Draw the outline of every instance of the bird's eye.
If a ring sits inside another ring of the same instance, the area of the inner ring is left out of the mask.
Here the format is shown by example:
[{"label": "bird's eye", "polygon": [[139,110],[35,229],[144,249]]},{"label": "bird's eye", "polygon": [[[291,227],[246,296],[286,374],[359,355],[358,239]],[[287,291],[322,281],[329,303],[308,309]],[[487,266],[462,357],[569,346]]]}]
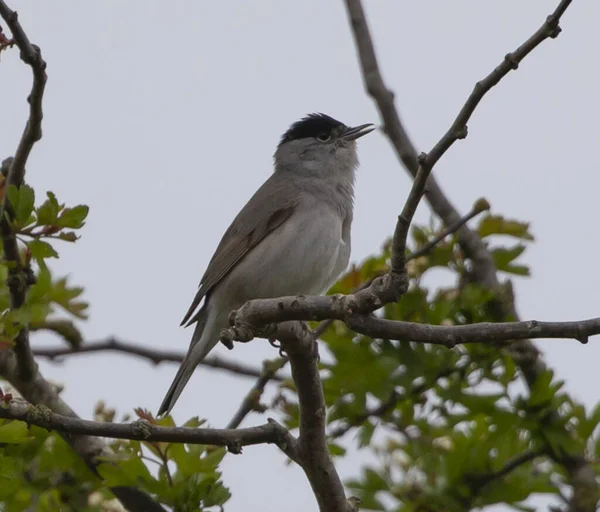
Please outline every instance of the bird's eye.
[{"label": "bird's eye", "polygon": [[316,138],[320,141],[322,142],[326,142],[330,140],[331,136],[327,133],[323,132],[323,133],[318,134]]}]

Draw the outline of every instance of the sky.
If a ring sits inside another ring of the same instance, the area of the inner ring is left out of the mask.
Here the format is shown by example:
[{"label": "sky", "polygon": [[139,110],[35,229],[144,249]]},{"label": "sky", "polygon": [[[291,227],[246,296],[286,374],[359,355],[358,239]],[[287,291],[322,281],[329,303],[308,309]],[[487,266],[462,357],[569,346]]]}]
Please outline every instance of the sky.
[{"label": "sky", "polygon": [[[134,0],[61,1],[12,0],[30,40],[41,47],[48,69],[42,141],[35,146],[27,167],[27,180],[41,196],[50,189],[66,204],[86,203],[92,208],[80,242],[59,247],[61,257],[51,266],[57,274],[70,273],[72,282],[83,285],[91,305],[89,321],[81,324],[86,340],[93,341],[112,336],[149,347],[186,350],[192,332],[178,327],[214,249],[235,214],[272,171],[272,155],[279,138],[291,123],[307,113],[321,110],[349,125],[380,121],[374,104],[365,93],[343,2],[258,0],[221,2]],[[476,198],[486,196],[496,213],[530,222],[536,241],[523,258],[533,269],[532,278],[514,280],[518,309],[523,319],[573,320],[598,316],[600,285],[595,237],[598,165],[593,153],[600,139],[600,76],[597,65],[599,2],[575,1],[563,18],[561,36],[545,42],[484,98],[469,124],[469,137],[453,146],[434,169],[434,174],[461,212],[467,212]],[[448,128],[476,81],[482,78],[537,29],[559,1],[467,0],[460,2],[383,0],[364,2],[385,81],[396,94],[396,104],[417,149],[428,151]],[[156,411],[177,369],[170,362],[158,366],[120,354],[76,356],[62,364],[41,362],[44,376],[65,385],[64,398],[81,416],[89,418],[99,398],[126,414],[139,406]],[[352,262],[376,252],[391,232],[411,183],[380,130],[360,140]],[[228,456],[223,464],[224,478],[233,493],[227,512],[274,510],[303,511],[317,507],[301,470],[283,466],[284,458],[272,445],[245,449],[243,456]],[[199,414],[215,427],[225,426],[253,381],[202,368],[193,377],[173,412],[178,423]],[[600,346],[594,338],[586,347],[570,340],[542,340],[537,343],[572,395],[590,406],[598,402],[597,368]],[[0,158],[13,155],[26,117],[31,74],[15,51],[3,52],[0,67]],[[214,353],[257,365],[275,353],[261,341],[237,346],[231,354],[221,345]],[[365,457],[359,452],[338,466],[343,477],[356,475]],[[36,347],[59,343],[49,336],[34,336]],[[421,204],[416,220],[427,223],[431,212]],[[245,421],[246,426],[265,422],[256,414]]]}]

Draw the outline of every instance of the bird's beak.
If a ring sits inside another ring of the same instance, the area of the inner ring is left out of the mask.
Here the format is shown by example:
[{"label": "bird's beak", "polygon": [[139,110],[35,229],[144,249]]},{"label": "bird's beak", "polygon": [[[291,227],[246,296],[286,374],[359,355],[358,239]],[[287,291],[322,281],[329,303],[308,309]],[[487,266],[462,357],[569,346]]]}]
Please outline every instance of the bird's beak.
[{"label": "bird's beak", "polygon": [[371,132],[375,129],[375,125],[370,123],[365,124],[354,127],[347,128],[345,132],[341,135],[341,138],[348,141],[352,141],[357,139]]}]

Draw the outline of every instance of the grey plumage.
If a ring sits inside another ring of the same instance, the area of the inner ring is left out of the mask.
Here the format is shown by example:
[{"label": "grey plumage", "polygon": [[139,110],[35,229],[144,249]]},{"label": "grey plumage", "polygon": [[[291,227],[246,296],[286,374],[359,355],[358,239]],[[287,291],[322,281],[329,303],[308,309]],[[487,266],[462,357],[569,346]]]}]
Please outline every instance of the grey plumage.
[{"label": "grey plumage", "polygon": [[[323,294],[344,270],[349,262],[351,244],[350,231],[352,220],[355,170],[358,164],[355,139],[373,130],[372,124],[351,128],[323,114],[312,114],[293,124],[283,137],[275,153],[275,171],[257,191],[236,217],[225,233],[202,278],[196,295],[182,322],[187,326],[196,324],[187,354],[159,410],[159,415],[170,412],[196,367],[219,341],[221,330],[227,327],[229,313],[249,300],[299,294]],[[205,303],[197,310],[203,298]]]}]

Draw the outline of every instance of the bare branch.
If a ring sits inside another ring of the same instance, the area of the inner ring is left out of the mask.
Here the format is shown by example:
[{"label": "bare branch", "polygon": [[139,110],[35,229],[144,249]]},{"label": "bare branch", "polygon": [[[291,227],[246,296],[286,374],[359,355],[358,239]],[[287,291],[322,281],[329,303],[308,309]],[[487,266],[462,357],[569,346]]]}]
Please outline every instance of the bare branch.
[{"label": "bare branch", "polygon": [[276,339],[280,340],[285,351],[288,355],[292,371],[292,376],[298,392],[300,414],[299,435],[297,449],[298,458],[296,462],[303,468],[317,499],[321,512],[350,512],[353,508],[353,504],[346,499],[343,486],[330,456],[326,436],[326,406],[319,372],[317,344],[313,334],[304,324],[293,322],[279,324],[277,328]]},{"label": "bare branch", "polygon": [[407,262],[425,255],[427,254],[449,235],[455,233],[472,219],[481,213],[490,209],[490,206],[488,202],[485,198],[479,198],[474,204],[471,211],[451,224],[437,235],[416,251],[408,255],[406,259]]},{"label": "bare branch", "polygon": [[0,0],[0,15],[5,21],[12,33],[12,39],[20,51],[21,60],[32,68],[33,76],[33,85],[27,100],[30,106],[28,119],[17,149],[8,177],[8,185],[20,186],[24,179],[26,163],[33,146],[42,136],[41,124],[43,116],[42,107],[42,101],[47,77],[45,72],[46,64],[42,58],[39,47],[31,44],[19,22],[17,13],[9,8],[4,1]]},{"label": "bare branch", "polygon": [[240,448],[246,446],[270,443],[285,446],[285,451],[289,451],[290,436],[288,431],[281,425],[273,421],[261,426],[242,429],[220,429],[177,427],[165,427],[154,425],[146,421],[140,420],[129,423],[113,423],[89,421],[74,417],[61,415],[52,412],[49,408],[40,405],[34,406],[22,400],[14,399],[0,409],[0,418],[23,421],[30,425],[35,425],[46,429],[69,434],[119,439],[126,439],[153,442],[172,442],[192,444],[203,444],[228,447],[233,453],[240,453]]},{"label": "bare branch", "polygon": [[600,318],[568,322],[542,322],[534,320],[519,322],[489,323],[478,323],[466,325],[442,326],[390,320],[367,315],[370,305],[358,293],[353,295],[279,297],[275,299],[261,299],[249,301],[233,314],[234,327],[222,331],[221,337],[229,341],[249,342],[257,333],[269,337],[275,323],[290,321],[324,320],[332,318],[343,321],[354,331],[374,338],[381,338],[443,345],[449,348],[461,343],[492,343],[519,339],[536,338],[572,338],[586,344],[589,336],[600,334]]},{"label": "bare branch", "polygon": [[263,361],[263,370],[261,374],[254,385],[250,390],[243,400],[238,409],[226,427],[232,429],[238,428],[246,416],[253,410],[260,410],[260,400],[267,384],[272,380],[281,378],[275,374],[289,361],[283,357],[273,361]]},{"label": "bare branch", "polygon": [[[75,355],[109,351],[113,351],[144,358],[155,364],[163,362],[174,362],[179,363],[183,361],[185,354],[179,352],[154,349],[116,339],[112,337],[105,340],[87,343],[83,343],[78,347],[34,348],[33,352],[35,356],[48,358],[52,360]],[[212,368],[223,370],[239,375],[250,377],[261,377],[262,372],[256,368],[216,357],[211,357],[204,360],[199,364]],[[270,380],[280,381],[284,378],[274,374]]]}]

